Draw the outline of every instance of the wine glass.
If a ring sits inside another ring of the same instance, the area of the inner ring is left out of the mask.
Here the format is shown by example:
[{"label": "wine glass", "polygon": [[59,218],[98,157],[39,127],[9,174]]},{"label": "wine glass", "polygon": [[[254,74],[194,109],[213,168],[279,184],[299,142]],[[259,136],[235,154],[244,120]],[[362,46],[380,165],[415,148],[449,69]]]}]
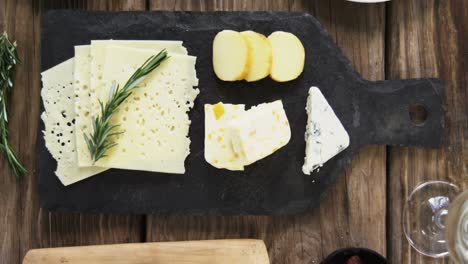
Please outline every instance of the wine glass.
[{"label": "wine glass", "polygon": [[447,182],[439,181],[430,181],[422,184],[415,188],[406,201],[403,213],[403,227],[405,235],[412,247],[417,251],[424,255],[436,258],[450,255],[456,263],[468,263],[468,191],[461,193],[459,189],[456,185]]}]

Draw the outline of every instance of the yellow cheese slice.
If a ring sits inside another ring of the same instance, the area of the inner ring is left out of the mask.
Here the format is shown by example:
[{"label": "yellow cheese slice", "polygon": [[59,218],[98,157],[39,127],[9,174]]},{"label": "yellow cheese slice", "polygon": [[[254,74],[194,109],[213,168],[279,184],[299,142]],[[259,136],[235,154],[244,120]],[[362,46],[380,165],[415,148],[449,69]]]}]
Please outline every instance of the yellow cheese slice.
[{"label": "yellow cheese slice", "polygon": [[[171,54],[170,58],[164,62],[144,79],[133,91],[132,95],[124,101],[111,121],[114,124],[119,124],[118,130],[124,133],[112,138],[118,145],[107,152],[108,156],[98,161],[96,165],[104,167],[172,173],[177,173],[181,174],[185,172],[184,162],[189,152],[190,140],[188,136],[190,121],[187,112],[193,107],[194,101],[199,91],[193,87],[198,85],[195,68],[196,57],[184,55]],[[158,51],[130,48],[118,46],[109,46],[106,50],[106,57],[102,73],[101,97],[92,99],[106,101],[112,81],[122,86],[134,72],[140,66],[152,55],[156,55]]]},{"label": "yellow cheese slice", "polygon": [[246,81],[251,82],[260,80],[268,76],[270,72],[272,57],[271,47],[269,42],[265,36],[259,33],[251,31],[242,31],[241,34],[245,40],[247,44],[249,51],[249,59],[250,65],[249,70],[245,78]]},{"label": "yellow cheese slice", "polygon": [[186,55],[187,51],[182,45],[182,41],[150,41],[128,40],[92,40],[91,45],[83,46],[79,46],[75,47],[75,78],[74,87],[77,101],[76,108],[77,117],[76,120],[77,129],[76,138],[77,142],[78,162],[79,166],[89,166],[93,164],[85,141],[83,135],[91,133],[92,129],[92,118],[99,108],[96,100],[90,98],[97,98],[103,95],[98,92],[102,90],[102,85],[106,85],[102,81],[103,70],[106,59],[106,49],[109,45],[157,50],[165,49],[170,53]]}]

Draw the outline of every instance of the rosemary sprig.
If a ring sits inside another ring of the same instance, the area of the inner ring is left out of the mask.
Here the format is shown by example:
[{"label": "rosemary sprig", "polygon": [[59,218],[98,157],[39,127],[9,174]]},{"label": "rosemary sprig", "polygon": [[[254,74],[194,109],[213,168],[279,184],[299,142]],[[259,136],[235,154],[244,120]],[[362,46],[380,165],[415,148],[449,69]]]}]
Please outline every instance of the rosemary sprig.
[{"label": "rosemary sprig", "polygon": [[132,94],[132,89],[136,87],[139,83],[145,79],[147,75],[161,64],[165,60],[169,58],[166,51],[163,50],[156,55],[152,56],[139,68],[138,68],[121,89],[115,82],[113,82],[110,90],[108,102],[104,103],[100,100],[99,101],[101,114],[93,119],[93,132],[88,135],[83,134],[93,161],[95,162],[106,156],[106,152],[118,144],[110,140],[111,137],[123,133],[122,131],[114,131],[120,124],[111,124],[110,121],[117,108]]},{"label": "rosemary sprig", "polygon": [[11,43],[5,31],[0,37],[0,151],[4,154],[9,165],[18,180],[26,173],[26,168],[22,165],[14,151],[12,149],[8,141],[8,113],[7,109],[9,96],[13,88],[13,77],[17,64],[20,62],[18,56],[16,43]]}]

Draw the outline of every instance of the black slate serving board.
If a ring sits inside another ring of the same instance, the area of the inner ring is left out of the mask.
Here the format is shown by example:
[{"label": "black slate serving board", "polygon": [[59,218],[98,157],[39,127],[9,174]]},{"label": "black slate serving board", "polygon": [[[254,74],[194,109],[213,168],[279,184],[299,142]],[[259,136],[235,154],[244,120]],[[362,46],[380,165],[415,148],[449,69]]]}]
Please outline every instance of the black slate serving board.
[{"label": "black slate serving board", "polygon": [[[40,126],[38,140],[38,168],[40,205],[51,210],[98,212],[120,212],[166,214],[289,214],[301,212],[318,205],[321,197],[342,173],[343,168],[363,145],[372,144],[408,145],[426,147],[439,147],[443,129],[443,83],[437,79],[424,79],[371,82],[361,78],[314,17],[305,13],[267,12],[210,12],[206,13],[188,12],[93,12],[56,10],[44,13],[42,23],[42,71],[74,56],[72,47],[89,43],[91,39],[183,40],[190,54],[197,57],[197,73],[200,80],[199,87],[201,92],[190,115],[192,122],[190,129],[191,152],[186,161],[186,175],[176,175],[136,171],[110,170],[99,175],[67,187],[62,186],[54,174],[56,163],[46,149]],[[272,101],[282,99],[291,126],[292,136],[290,143],[272,155],[246,168],[245,172],[233,172],[212,168],[204,159],[203,149],[204,131],[204,119],[203,104],[221,101],[228,103],[244,103],[249,107],[260,103]],[[305,72],[296,80],[285,83],[277,83],[269,79],[253,83],[239,82],[223,82],[217,79],[212,70],[211,55],[212,41],[216,33],[224,29],[243,30],[253,30],[267,35],[274,31],[280,30],[292,32],[302,40],[306,53]],[[305,151],[304,135],[307,115],[304,111],[309,86],[319,86],[350,135],[350,146],[311,176],[304,175],[301,170]],[[423,105],[429,114],[424,124],[416,125],[409,118],[409,105]]]}]

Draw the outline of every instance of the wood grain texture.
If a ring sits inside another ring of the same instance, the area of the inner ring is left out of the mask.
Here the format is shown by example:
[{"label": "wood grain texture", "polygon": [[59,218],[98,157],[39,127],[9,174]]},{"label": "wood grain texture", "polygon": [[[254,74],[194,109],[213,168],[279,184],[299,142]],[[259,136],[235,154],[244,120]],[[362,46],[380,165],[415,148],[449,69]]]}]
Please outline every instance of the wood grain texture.
[{"label": "wood grain texture", "polygon": [[146,1],[79,1],[40,1],[22,0],[18,1],[0,0],[0,30],[6,30],[13,39],[17,41],[19,54],[22,63],[18,68],[15,80],[15,86],[11,102],[10,130],[19,132],[11,133],[11,142],[14,148],[18,150],[19,156],[28,169],[28,173],[20,183],[16,182],[4,162],[0,162],[0,224],[0,263],[19,263],[29,248],[111,243],[138,242],[142,239],[142,217],[136,216],[119,216],[64,214],[51,213],[38,208],[35,177],[34,172],[36,161],[35,150],[40,100],[40,13],[49,8],[68,8],[114,10],[137,9],[145,9]]},{"label": "wood grain texture", "polygon": [[[97,1],[75,0],[0,0],[0,30],[6,30],[19,44],[19,54],[23,63],[18,69],[12,103],[10,122],[12,144],[30,170],[21,184],[15,181],[4,161],[0,158],[0,255],[0,263],[19,263],[29,248],[129,242],[233,238],[257,238],[265,240],[272,263],[317,263],[334,249],[345,246],[365,246],[387,254],[391,263],[448,263],[448,260],[434,260],[423,257],[411,249],[403,235],[400,221],[404,200],[417,184],[429,180],[448,180],[468,189],[468,104],[468,15],[468,2],[463,0],[444,1],[438,0],[394,0],[390,3],[366,5],[350,3],[339,0],[175,0],[101,0]],[[147,7],[156,10],[256,10],[309,11],[319,19],[356,68],[365,78],[373,80],[433,76],[439,76],[446,81],[447,129],[443,148],[439,150],[425,150],[413,148],[390,148],[388,158],[384,146],[370,146],[363,149],[323,201],[320,208],[302,215],[287,217],[255,217],[251,216],[233,217],[146,217],[134,216],[63,214],[47,212],[38,208],[34,174],[36,133],[39,107],[40,35],[40,15],[45,9],[66,8],[96,10],[142,10]]]},{"label": "wood grain texture", "polygon": [[[355,158],[351,167],[328,194],[319,209],[302,215],[285,217],[255,217],[251,216],[221,217],[149,217],[147,223],[147,241],[165,241],[225,238],[256,238],[265,240],[267,245],[272,263],[319,263],[322,258],[339,247],[350,246],[362,246],[372,248],[385,254],[386,250],[385,231],[385,202],[386,178],[385,163],[386,159],[385,147],[370,146],[364,149]],[[368,79],[384,79],[384,47],[385,5],[360,6],[353,4],[343,4],[339,1],[198,1],[152,1],[151,8],[155,10],[190,10],[199,11],[222,10],[266,10],[311,12],[321,21],[358,70]],[[355,16],[346,16],[347,13],[359,14]]]},{"label": "wood grain texture", "polygon": [[433,76],[438,76],[445,81],[446,109],[446,132],[442,148],[437,150],[429,150],[410,148],[391,148],[389,162],[388,233],[391,234],[388,238],[389,259],[391,263],[449,263],[447,259],[434,260],[423,256],[412,250],[403,235],[401,217],[405,199],[418,184],[431,180],[444,180],[457,184],[463,189],[468,188],[468,141],[468,121],[467,117],[468,87],[468,51],[467,47],[468,23],[467,11],[468,5],[467,1],[413,1],[395,0],[390,5],[388,19],[388,79]]},{"label": "wood grain texture", "polygon": [[11,144],[22,162],[29,170],[19,185],[5,162],[2,154],[0,160],[0,239],[1,243],[0,254],[0,262],[5,263],[19,263],[21,256],[21,251],[25,243],[21,238],[31,235],[29,227],[31,220],[38,214],[33,211],[35,182],[33,178],[35,156],[33,151],[36,137],[34,131],[37,126],[37,115],[38,101],[34,99],[39,97],[39,90],[30,89],[38,78],[33,75],[37,65],[35,59],[34,25],[35,21],[31,2],[26,0],[16,1],[5,0],[0,2],[0,31],[7,30],[12,40],[17,40],[20,59],[22,63],[18,66],[15,79],[15,87],[10,102],[10,115],[9,119],[10,137]]},{"label": "wood grain texture", "polygon": [[[360,151],[358,155],[354,157],[351,165],[346,169],[345,174],[324,199],[320,208],[320,219],[322,235],[322,251],[325,256],[340,247],[357,246],[370,248],[384,255],[386,254],[386,243],[382,238],[386,236],[385,226],[386,222],[385,212],[386,204],[386,152],[384,146],[367,146]],[[354,3],[338,1],[318,1],[309,7],[311,11],[323,24],[356,69],[365,78],[371,80],[380,80],[384,79],[385,8],[385,4],[359,5]]]},{"label": "wood grain texture", "polygon": [[[114,243],[141,242],[143,229],[142,230],[143,216],[103,215],[55,213],[48,213],[48,217],[44,221],[47,228],[41,231],[49,236],[40,241],[40,247],[50,247],[80,245],[109,244]],[[142,0],[133,1],[113,0],[85,1],[75,0],[73,1],[43,1],[40,7],[40,13],[48,9],[62,8],[64,9],[69,8],[89,10],[107,10],[114,11],[137,10],[145,10],[146,6],[146,1]]]},{"label": "wood grain texture", "polygon": [[148,264],[215,264],[219,263],[228,264],[269,264],[268,254],[264,242],[260,240],[241,239],[243,240],[215,240],[149,243],[134,243],[107,245],[78,247],[67,247],[47,249],[37,249],[29,251],[24,259],[23,264],[46,264],[57,263],[80,264],[127,264],[131,263]]}]

